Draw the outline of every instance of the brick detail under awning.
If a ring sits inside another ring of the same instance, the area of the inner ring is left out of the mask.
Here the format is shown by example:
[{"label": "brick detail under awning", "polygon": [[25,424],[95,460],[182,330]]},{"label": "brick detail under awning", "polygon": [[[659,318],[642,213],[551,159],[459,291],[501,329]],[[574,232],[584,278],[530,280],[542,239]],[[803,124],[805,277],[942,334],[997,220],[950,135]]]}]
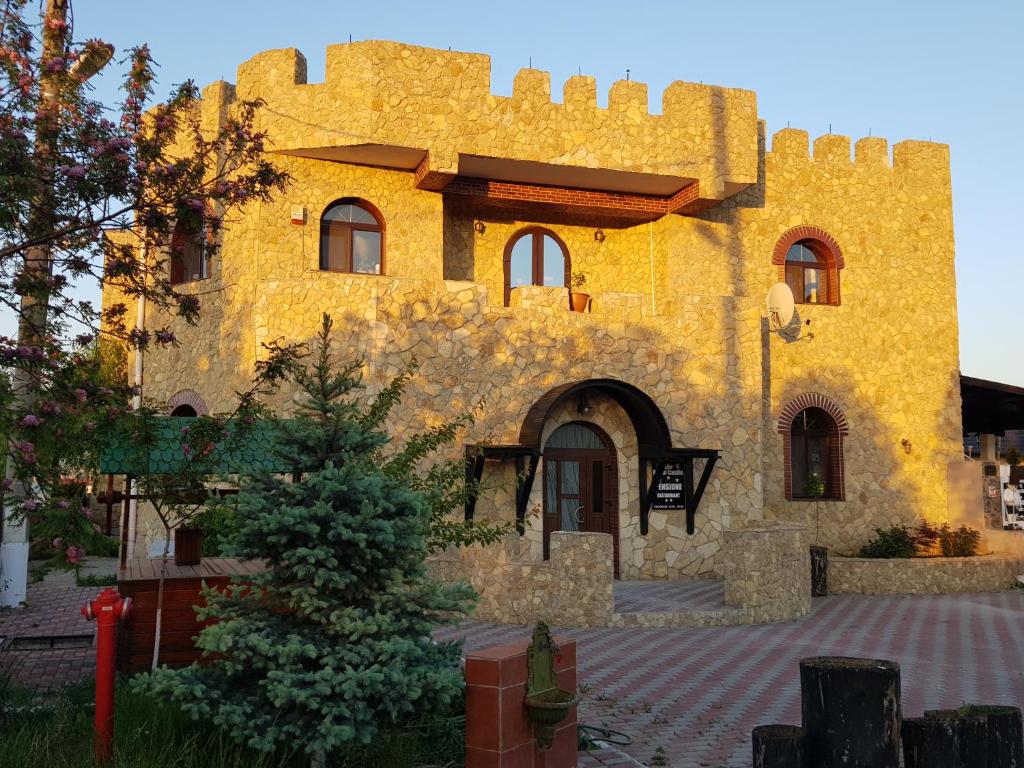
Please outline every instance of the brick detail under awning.
[{"label": "brick detail under awning", "polygon": [[654,220],[668,214],[696,214],[721,202],[700,197],[698,182],[694,180],[672,195],[665,196],[583,189],[502,181],[458,175],[431,170],[428,155],[415,171],[415,186],[419,189],[466,197],[482,199],[491,207],[507,209],[520,209],[541,206],[545,211],[581,215],[603,216],[642,222]]}]

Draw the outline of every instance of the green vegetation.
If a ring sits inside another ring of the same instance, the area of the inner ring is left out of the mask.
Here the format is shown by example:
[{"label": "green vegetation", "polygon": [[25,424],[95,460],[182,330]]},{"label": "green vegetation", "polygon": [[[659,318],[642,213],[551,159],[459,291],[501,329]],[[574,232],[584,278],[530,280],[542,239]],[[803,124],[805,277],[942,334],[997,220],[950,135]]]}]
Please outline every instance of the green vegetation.
[{"label": "green vegetation", "polygon": [[947,523],[938,528],[926,521],[921,521],[916,528],[900,524],[894,524],[887,529],[875,528],[875,537],[862,547],[857,556],[864,558],[904,558],[940,556],[945,557],[968,557],[976,555],[980,541],[980,532],[963,525],[953,530]]},{"label": "green vegetation", "polygon": [[[160,702],[146,694],[132,690],[120,680],[115,719],[115,753],[111,768],[306,768],[309,758],[281,750],[271,753],[259,752],[239,745],[226,731],[208,722],[194,722],[172,704]],[[0,768],[23,768],[30,765],[51,768],[93,768],[93,684],[92,680],[66,687],[41,703],[32,693],[13,684],[0,668]],[[464,750],[464,719],[430,717],[409,726],[384,732],[371,745],[342,752],[326,765],[330,768],[410,768],[417,766],[459,764]]]},{"label": "green vegetation", "polygon": [[424,566],[434,500],[408,467],[394,463],[402,456],[412,466],[433,441],[409,444],[393,458],[381,461],[388,437],[378,429],[387,411],[378,399],[366,409],[356,397],[360,383],[358,362],[334,369],[329,355],[332,322],[327,315],[309,366],[298,367],[291,373],[304,397],[294,420],[282,423],[278,450],[295,464],[296,480],[268,474],[243,482],[236,500],[236,528],[229,546],[238,557],[267,561],[269,570],[248,578],[252,586],[204,591],[208,604],[199,615],[217,620],[200,634],[196,646],[218,658],[180,670],[161,669],[132,681],[138,689],[176,703],[194,719],[217,725],[250,747],[268,753],[295,745],[311,757],[338,758],[354,749],[406,742],[390,735],[431,717],[446,718],[463,710],[459,644],[433,642],[429,637],[436,624],[459,620],[471,606],[473,595],[467,585],[445,586],[428,579]]}]

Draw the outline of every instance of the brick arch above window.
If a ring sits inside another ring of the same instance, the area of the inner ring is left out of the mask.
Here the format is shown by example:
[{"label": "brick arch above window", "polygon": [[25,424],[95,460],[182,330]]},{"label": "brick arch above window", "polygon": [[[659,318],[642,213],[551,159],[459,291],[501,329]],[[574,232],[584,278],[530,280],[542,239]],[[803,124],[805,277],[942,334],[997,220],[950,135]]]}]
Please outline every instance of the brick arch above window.
[{"label": "brick arch above window", "polygon": [[180,406],[190,406],[198,416],[202,416],[208,413],[208,408],[203,399],[197,392],[191,389],[183,389],[171,396],[167,401],[168,411],[172,412]]},{"label": "brick arch above window", "polygon": [[824,247],[835,268],[840,269],[845,268],[845,261],[840,246],[833,236],[820,227],[808,225],[803,225],[789,229],[784,232],[776,243],[773,253],[772,264],[784,267],[789,249],[798,242],[805,240],[810,240]]},{"label": "brick arch above window", "polygon": [[849,427],[847,419],[837,404],[831,399],[819,393],[806,393],[800,395],[787,403],[781,411],[777,427],[779,433],[788,434],[792,428],[793,421],[800,412],[807,408],[818,408],[824,411],[834,420],[840,435],[845,436],[849,435]]}]

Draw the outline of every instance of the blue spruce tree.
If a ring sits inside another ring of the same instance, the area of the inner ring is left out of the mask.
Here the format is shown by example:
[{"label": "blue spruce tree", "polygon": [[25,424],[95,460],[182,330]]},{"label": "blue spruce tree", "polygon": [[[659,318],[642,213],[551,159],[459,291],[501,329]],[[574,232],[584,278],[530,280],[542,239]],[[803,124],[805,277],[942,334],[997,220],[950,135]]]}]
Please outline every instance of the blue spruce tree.
[{"label": "blue spruce tree", "polygon": [[217,621],[200,633],[197,644],[211,658],[182,670],[158,669],[141,684],[150,691],[173,700],[193,717],[213,721],[252,747],[266,751],[295,748],[320,757],[371,741],[382,729],[450,709],[463,690],[459,644],[432,642],[431,629],[464,616],[474,598],[468,586],[444,586],[427,578],[424,565],[432,511],[423,493],[383,466],[379,457],[388,437],[368,426],[376,421],[354,398],[360,382],[358,363],[334,371],[329,352],[331,320],[326,314],[312,361],[293,374],[305,398],[294,421],[283,423],[279,450],[297,474],[291,479],[275,476],[255,477],[244,483],[238,496],[234,555],[267,562],[267,570],[224,592],[206,590],[208,605],[199,616]]}]

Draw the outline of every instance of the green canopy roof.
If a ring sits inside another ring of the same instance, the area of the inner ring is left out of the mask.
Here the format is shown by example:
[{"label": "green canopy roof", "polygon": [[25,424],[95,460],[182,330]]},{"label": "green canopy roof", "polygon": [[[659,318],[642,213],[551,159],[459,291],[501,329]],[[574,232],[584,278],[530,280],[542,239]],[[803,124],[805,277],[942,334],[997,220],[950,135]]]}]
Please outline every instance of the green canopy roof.
[{"label": "green canopy roof", "polygon": [[[100,468],[102,473],[138,476],[175,473],[181,469],[186,460],[183,442],[182,429],[189,426],[191,419],[178,417],[154,417],[154,437],[149,447],[130,443],[127,439],[118,444],[108,446],[101,455]],[[210,468],[210,475],[225,474],[287,473],[294,469],[275,453],[280,421],[262,421],[255,423],[243,437],[215,450]]]}]

